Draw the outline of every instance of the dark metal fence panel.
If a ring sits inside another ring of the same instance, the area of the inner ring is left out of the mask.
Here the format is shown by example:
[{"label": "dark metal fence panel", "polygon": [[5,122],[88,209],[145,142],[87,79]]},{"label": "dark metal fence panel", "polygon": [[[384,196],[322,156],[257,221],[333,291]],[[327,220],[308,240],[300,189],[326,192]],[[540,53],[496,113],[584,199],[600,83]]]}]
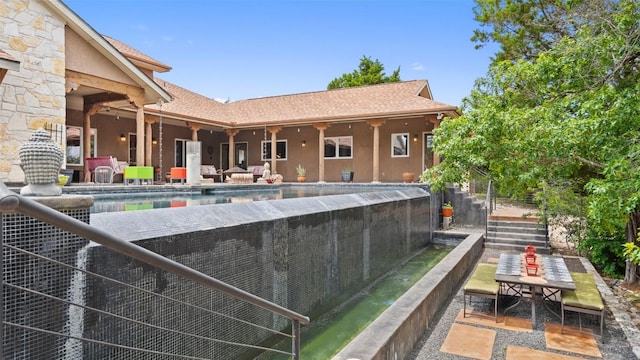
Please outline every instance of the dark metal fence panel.
[{"label": "dark metal fence panel", "polygon": [[[89,209],[57,211],[13,193],[0,183],[1,228],[3,248],[2,274],[3,280],[2,305],[2,358],[23,359],[185,359],[242,358],[243,354],[267,351],[282,353],[296,358],[297,354],[270,348],[260,342],[272,338],[288,338],[295,350],[300,334],[288,334],[289,329],[300,330],[291,323],[309,323],[308,318],[236,288],[134,244],[117,239],[105,232],[89,226]],[[115,253],[117,249],[121,254],[105,257],[105,252]],[[97,241],[113,249],[108,249],[86,239]],[[102,268],[88,264],[102,264]]]}]

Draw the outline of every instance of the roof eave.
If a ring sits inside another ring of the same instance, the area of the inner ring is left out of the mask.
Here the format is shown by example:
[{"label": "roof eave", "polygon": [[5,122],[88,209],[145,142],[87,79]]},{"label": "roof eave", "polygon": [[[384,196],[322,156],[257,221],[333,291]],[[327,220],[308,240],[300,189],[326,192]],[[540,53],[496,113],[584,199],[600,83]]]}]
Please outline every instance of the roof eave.
[{"label": "roof eave", "polygon": [[49,5],[50,9],[63,19],[67,25],[104,56],[112,61],[117,67],[128,75],[142,87],[150,91],[145,91],[145,103],[150,104],[154,103],[161,99],[166,102],[171,101],[171,96],[148,76],[137,67],[125,56],[116,49],[96,31],[62,2],[58,0],[45,0],[44,3]]},{"label": "roof eave", "polygon": [[132,61],[135,65],[150,69],[150,70],[161,73],[167,72],[171,70],[172,68],[168,66],[159,63],[151,62],[146,61],[129,55],[128,57],[130,61]]},{"label": "roof eave", "polygon": [[363,121],[382,118],[387,119],[409,118],[412,117],[428,115],[435,115],[442,113],[452,114],[457,112],[457,108],[452,107],[438,109],[409,112],[384,113],[370,114],[362,114],[350,116],[334,117],[326,117],[304,118],[292,119],[273,121],[260,121],[248,123],[244,123],[240,125],[233,126],[233,128],[252,128],[257,126],[272,125],[294,126],[308,124],[319,123],[323,122],[330,123]]}]

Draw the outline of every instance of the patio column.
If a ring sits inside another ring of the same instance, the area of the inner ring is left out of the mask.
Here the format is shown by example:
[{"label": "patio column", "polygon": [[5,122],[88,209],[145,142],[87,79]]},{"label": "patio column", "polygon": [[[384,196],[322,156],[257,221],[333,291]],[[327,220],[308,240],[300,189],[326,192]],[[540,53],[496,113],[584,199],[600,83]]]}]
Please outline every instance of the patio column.
[{"label": "patio column", "polygon": [[373,127],[373,170],[372,183],[379,183],[379,150],[380,152],[379,145],[379,127],[384,124],[387,120],[370,120],[366,122]]},{"label": "patio column", "polygon": [[145,119],[146,128],[145,135],[145,166],[152,166],[152,124],[156,122],[155,121],[154,119]]},{"label": "patio column", "polygon": [[235,151],[234,136],[240,131],[236,129],[225,129],[226,134],[228,135],[229,141],[229,155],[228,153],[229,168],[231,168],[235,166],[235,161],[234,156]]},{"label": "patio column", "polygon": [[271,126],[267,128],[271,134],[271,169],[270,169],[272,174],[276,174],[277,172],[277,139],[276,134],[280,131],[282,130],[282,126]]},{"label": "patio column", "polygon": [[323,183],[325,182],[324,178],[325,174],[324,159],[324,137],[325,139],[324,131],[331,125],[327,123],[319,123],[312,126],[319,131],[318,165],[319,177],[318,182]]},{"label": "patio column", "polygon": [[85,158],[91,157],[91,116],[95,114],[99,111],[104,107],[102,104],[93,104],[85,108],[84,114],[83,129],[83,154],[85,159],[81,159],[81,160],[85,167],[84,172],[84,182],[89,182],[91,179],[91,175],[86,166]]},{"label": "patio column", "polygon": [[138,96],[128,95],[131,100],[133,105],[137,108],[136,115],[136,166],[145,166],[145,130],[144,107],[144,96]]},{"label": "patio column", "polygon": [[200,124],[193,123],[187,122],[186,124],[190,129],[192,133],[192,141],[198,141],[198,133],[197,133],[202,127],[202,125]]}]

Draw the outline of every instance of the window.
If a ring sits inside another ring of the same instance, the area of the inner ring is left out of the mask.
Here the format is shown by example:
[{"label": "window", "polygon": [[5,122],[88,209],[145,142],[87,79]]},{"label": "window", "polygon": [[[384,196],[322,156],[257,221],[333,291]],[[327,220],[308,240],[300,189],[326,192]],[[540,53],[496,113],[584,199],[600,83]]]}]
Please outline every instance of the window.
[{"label": "window", "polygon": [[137,158],[137,137],[136,133],[129,133],[128,136],[128,147],[129,151],[128,162],[131,166],[136,166]]},{"label": "window", "polygon": [[324,157],[327,159],[352,158],[353,136],[345,136],[343,137],[329,137],[325,138],[324,143]]},{"label": "window", "polygon": [[434,146],[432,145],[433,135],[431,134],[425,134],[426,140],[426,146],[427,148],[431,148]]},{"label": "window", "polygon": [[[276,160],[287,160],[287,140],[276,140]],[[269,161],[272,159],[271,146],[271,141],[262,141],[262,158],[261,156],[262,161]]]},{"label": "window", "polygon": [[392,145],[391,153],[392,157],[409,157],[409,133],[395,133],[391,135],[391,147]]},{"label": "window", "polygon": [[84,157],[96,157],[97,151],[97,143],[96,139],[97,130],[93,128],[91,130],[90,145],[90,154],[87,156],[83,155],[83,128],[74,126],[66,126],[66,164],[69,165],[84,166]]}]

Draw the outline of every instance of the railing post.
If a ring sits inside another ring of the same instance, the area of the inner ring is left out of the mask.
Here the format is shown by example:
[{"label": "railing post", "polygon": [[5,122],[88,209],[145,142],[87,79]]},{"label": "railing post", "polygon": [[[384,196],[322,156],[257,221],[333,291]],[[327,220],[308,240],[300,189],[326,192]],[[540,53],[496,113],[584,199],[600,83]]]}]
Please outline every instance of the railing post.
[{"label": "railing post", "polygon": [[299,360],[300,358],[300,323],[297,319],[292,319],[292,356],[293,360]]}]

